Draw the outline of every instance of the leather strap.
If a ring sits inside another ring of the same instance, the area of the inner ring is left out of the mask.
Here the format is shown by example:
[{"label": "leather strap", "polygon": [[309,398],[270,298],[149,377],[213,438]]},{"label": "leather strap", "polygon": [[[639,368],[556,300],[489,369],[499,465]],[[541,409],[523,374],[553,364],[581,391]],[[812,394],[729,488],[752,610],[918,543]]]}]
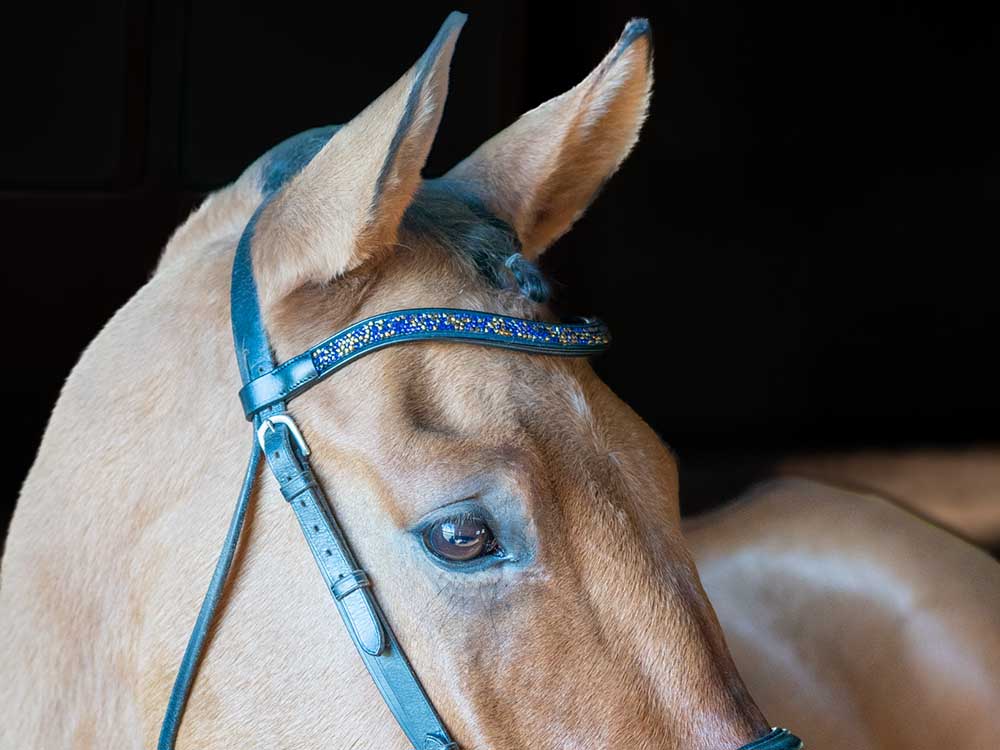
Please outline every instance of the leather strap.
[{"label": "leather strap", "polygon": [[242,234],[235,253],[231,277],[231,321],[237,362],[244,385],[253,378],[270,372],[275,366],[272,350],[264,326],[255,279],[252,270],[252,241],[260,214],[268,204],[265,200],[253,214]]},{"label": "leather strap", "polygon": [[739,748],[739,750],[803,750],[805,746],[801,739],[800,739],[786,729],[781,727],[773,727],[771,731],[766,735],[754,741]]},{"label": "leather strap", "polygon": [[[317,483],[306,458],[296,454],[287,426],[279,425],[265,432],[263,448],[271,471],[278,480],[283,495],[295,513],[306,540],[329,590],[335,592],[342,579],[353,580],[352,575],[358,566],[327,506],[321,489]],[[342,617],[356,645],[368,655],[377,656],[386,648],[386,639],[369,587],[355,587],[352,591],[341,597],[334,596]]]},{"label": "leather strap", "polygon": [[[367,574],[360,569],[303,453],[285,423],[276,423],[274,427],[263,432],[264,452],[272,472],[278,480],[285,498],[292,506],[309,547],[345,624],[374,682],[411,743],[419,750],[426,748],[458,748],[448,734],[378,606]],[[272,411],[267,416],[273,418],[287,413]]]},{"label": "leather strap", "polygon": [[217,611],[238,545],[250,499],[260,457],[260,452],[256,438],[252,444],[251,453],[243,483],[222,549],[176,676],[166,710],[158,741],[158,750],[173,750],[179,729],[180,721],[186,706],[203,652],[208,633]]}]

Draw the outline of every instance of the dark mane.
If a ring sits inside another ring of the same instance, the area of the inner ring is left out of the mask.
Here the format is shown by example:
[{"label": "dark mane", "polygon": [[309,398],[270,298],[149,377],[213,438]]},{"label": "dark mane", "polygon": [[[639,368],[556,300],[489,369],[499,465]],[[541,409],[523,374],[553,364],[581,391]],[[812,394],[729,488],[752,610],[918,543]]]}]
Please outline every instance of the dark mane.
[{"label": "dark mane", "polygon": [[[478,198],[459,183],[443,178],[425,180],[405,213],[402,224],[403,230],[434,241],[451,250],[460,258],[469,262],[488,283],[499,289],[517,288],[525,297],[536,302],[546,302],[549,297],[549,287],[539,269],[520,254],[521,244],[513,228],[493,214]],[[265,200],[269,198],[301,170],[341,127],[333,125],[308,130],[287,139],[270,150],[260,160],[259,184]]]},{"label": "dark mane", "polygon": [[518,288],[523,295],[536,302],[548,301],[549,288],[540,270],[520,254],[521,244],[513,228],[490,212],[479,199],[459,183],[443,178],[424,181],[416,196],[404,215],[402,226],[403,230],[434,241],[448,248],[467,261],[493,286],[500,289]]}]

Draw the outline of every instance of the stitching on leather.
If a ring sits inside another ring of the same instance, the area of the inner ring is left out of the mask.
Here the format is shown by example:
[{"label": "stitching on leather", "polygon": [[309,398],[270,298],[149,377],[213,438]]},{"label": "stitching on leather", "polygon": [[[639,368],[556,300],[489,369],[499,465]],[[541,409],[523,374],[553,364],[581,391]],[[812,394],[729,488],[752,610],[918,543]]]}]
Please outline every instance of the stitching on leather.
[{"label": "stitching on leather", "polygon": [[[306,353],[303,353],[292,358],[272,369],[269,373],[266,373],[260,377],[267,377],[268,375],[272,375],[295,363],[300,360],[304,360],[306,357]],[[311,349],[309,353],[311,355]]]}]

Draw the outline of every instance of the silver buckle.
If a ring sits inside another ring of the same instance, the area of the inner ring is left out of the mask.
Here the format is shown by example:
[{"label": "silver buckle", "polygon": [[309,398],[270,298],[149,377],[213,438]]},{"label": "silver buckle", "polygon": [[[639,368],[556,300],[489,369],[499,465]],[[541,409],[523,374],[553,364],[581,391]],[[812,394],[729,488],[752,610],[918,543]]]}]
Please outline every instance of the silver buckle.
[{"label": "silver buckle", "polygon": [[274,430],[276,424],[284,424],[289,430],[302,455],[306,457],[310,455],[310,450],[302,434],[293,419],[288,414],[282,414],[264,419],[257,431],[257,439],[262,451],[266,451],[264,441],[267,430]]}]

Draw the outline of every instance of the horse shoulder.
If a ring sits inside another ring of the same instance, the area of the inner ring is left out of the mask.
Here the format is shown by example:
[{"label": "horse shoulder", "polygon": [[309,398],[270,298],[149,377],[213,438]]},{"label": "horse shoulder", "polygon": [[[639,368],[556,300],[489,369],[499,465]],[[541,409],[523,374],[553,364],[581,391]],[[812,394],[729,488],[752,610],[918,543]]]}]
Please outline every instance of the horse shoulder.
[{"label": "horse shoulder", "polygon": [[1000,565],[984,552],[882,498],[836,488],[808,480],[788,478],[759,485],[738,502],[712,514],[690,520],[686,529],[705,588],[718,614],[735,659],[752,693],[771,721],[793,723],[799,733],[817,747],[841,744],[862,748],[921,748],[997,746],[1000,734],[1000,628]]}]

